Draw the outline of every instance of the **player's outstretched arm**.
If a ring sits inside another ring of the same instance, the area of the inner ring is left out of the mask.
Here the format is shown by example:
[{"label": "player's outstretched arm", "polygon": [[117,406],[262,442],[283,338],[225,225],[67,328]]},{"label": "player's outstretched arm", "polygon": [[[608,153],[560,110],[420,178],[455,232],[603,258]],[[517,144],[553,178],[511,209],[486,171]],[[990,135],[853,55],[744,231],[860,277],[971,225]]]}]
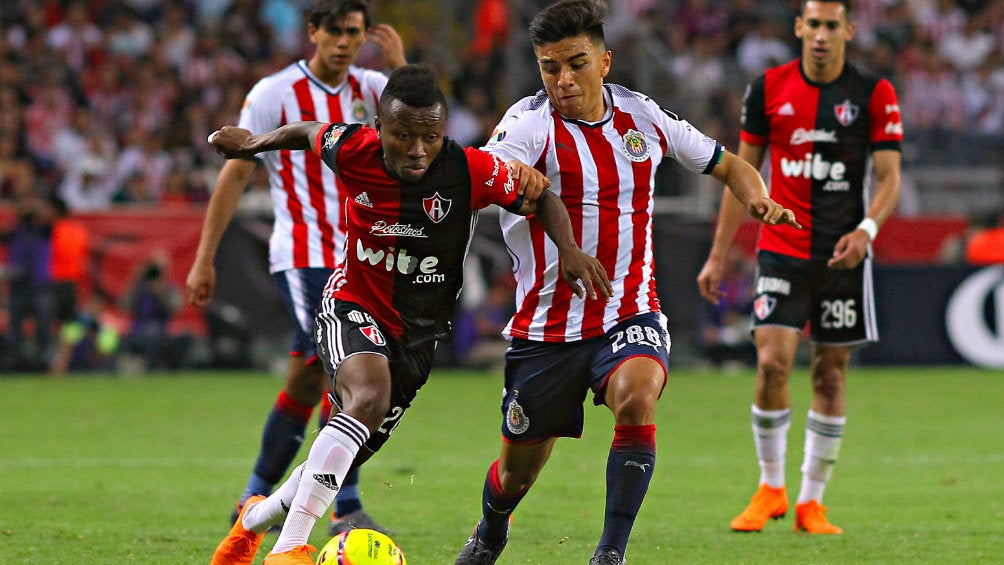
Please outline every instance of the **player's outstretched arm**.
[{"label": "player's outstretched arm", "polygon": [[746,160],[724,150],[720,163],[712,170],[712,176],[726,184],[731,192],[740,202],[750,216],[764,223],[772,225],[785,224],[801,229],[793,211],[785,208],[770,198],[765,184],[757,169]]},{"label": "player's outstretched arm", "polygon": [[559,263],[563,278],[577,297],[595,299],[600,297],[606,300],[614,294],[605,268],[597,259],[584,253],[575,242],[567,211],[559,196],[545,189],[535,202],[526,202],[521,212],[525,215],[535,213],[544,230],[559,249]]},{"label": "player's outstretched arm", "polygon": [[245,129],[232,126],[225,126],[209,135],[208,140],[220,154],[229,159],[239,158],[246,159],[262,152],[276,150],[304,150],[311,149],[317,134],[327,124],[320,122],[297,122],[280,127],[268,133],[256,135]]}]

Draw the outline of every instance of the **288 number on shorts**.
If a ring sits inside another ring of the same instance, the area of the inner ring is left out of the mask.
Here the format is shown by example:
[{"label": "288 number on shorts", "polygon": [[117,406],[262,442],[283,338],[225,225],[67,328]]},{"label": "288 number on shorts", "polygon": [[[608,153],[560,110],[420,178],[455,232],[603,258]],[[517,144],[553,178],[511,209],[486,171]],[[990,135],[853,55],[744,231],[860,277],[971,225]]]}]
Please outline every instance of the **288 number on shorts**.
[{"label": "288 number on shorts", "polygon": [[833,329],[851,328],[855,326],[857,321],[856,300],[852,299],[845,300],[826,300],[821,303],[822,309],[821,322],[822,328]]},{"label": "288 number on shorts", "polygon": [[628,344],[638,344],[650,346],[658,350],[662,344],[660,333],[653,328],[648,326],[632,325],[625,330],[616,332],[611,348],[613,352],[617,352]]}]

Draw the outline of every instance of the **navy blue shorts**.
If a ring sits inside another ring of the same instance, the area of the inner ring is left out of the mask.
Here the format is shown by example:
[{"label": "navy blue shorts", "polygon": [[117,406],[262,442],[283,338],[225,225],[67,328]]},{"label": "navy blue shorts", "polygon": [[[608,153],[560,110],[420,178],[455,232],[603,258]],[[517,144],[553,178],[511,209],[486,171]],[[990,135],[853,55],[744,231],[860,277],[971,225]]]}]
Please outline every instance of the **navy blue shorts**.
[{"label": "navy blue shorts", "polygon": [[615,369],[630,358],[641,356],[649,357],[660,363],[667,374],[670,340],[663,314],[656,312],[639,315],[618,324],[602,335],[576,342],[549,343],[515,339],[506,354],[505,383],[501,408],[503,416],[502,434],[505,440],[512,443],[532,442],[552,437],[581,437],[584,417],[583,405],[588,392],[592,390],[594,406],[604,404],[605,384]]},{"label": "navy blue shorts", "polygon": [[296,324],[291,349],[292,354],[302,355],[309,360],[315,355],[313,334],[315,316],[321,300],[323,290],[333,270],[324,268],[301,268],[276,272],[272,274],[287,309]]},{"label": "navy blue shorts", "polygon": [[759,251],[752,329],[768,326],[788,327],[800,332],[808,322],[810,340],[820,344],[843,346],[854,346],[878,340],[872,277],[872,259],[868,257],[855,269],[834,269],[827,266],[825,260],[806,260],[767,251]]},{"label": "navy blue shorts", "polygon": [[[316,320],[315,332],[317,352],[327,374],[332,375],[331,390],[335,392],[339,365],[351,356],[362,353],[371,353],[383,356],[388,360],[391,378],[391,390],[390,407],[382,423],[363,445],[374,454],[385,443],[416,396],[418,391],[427,381],[434,360],[436,341],[427,341],[412,347],[406,347],[380,327],[379,323],[358,304],[329,298],[322,301]],[[333,404],[341,409],[341,400],[332,393]]]}]

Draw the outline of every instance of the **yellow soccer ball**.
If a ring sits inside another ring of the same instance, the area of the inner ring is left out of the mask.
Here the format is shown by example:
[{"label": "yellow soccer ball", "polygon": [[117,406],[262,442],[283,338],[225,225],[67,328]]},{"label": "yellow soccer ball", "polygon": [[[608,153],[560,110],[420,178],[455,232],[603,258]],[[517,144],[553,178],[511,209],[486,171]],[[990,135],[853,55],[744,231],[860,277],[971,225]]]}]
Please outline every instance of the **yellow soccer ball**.
[{"label": "yellow soccer ball", "polygon": [[316,561],[316,565],[408,565],[404,554],[393,540],[386,535],[375,530],[354,528],[341,533],[329,540],[321,550]]}]

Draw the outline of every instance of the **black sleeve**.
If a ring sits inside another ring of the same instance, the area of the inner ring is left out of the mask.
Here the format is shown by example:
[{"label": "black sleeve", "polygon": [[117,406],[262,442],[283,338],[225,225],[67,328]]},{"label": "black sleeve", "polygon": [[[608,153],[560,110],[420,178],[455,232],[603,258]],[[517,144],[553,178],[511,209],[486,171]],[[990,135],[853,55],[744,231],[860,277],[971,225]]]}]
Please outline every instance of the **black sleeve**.
[{"label": "black sleeve", "polygon": [[741,129],[751,134],[764,137],[768,135],[769,131],[769,125],[765,112],[765,76],[761,75],[747,86],[744,96],[741,123]]}]

